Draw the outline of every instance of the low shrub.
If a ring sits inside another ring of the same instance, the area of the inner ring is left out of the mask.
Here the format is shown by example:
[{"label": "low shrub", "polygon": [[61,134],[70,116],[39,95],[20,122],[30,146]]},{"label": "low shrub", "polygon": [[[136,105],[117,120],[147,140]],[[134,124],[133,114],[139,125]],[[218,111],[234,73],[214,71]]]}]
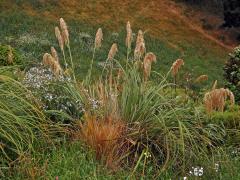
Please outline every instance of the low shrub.
[{"label": "low shrub", "polygon": [[240,46],[239,46],[235,48],[233,52],[229,54],[229,58],[226,62],[224,68],[224,76],[227,82],[226,83],[226,87],[228,88],[234,93],[236,101],[238,104],[240,101],[240,93],[239,89],[240,85],[240,50]]},{"label": "low shrub", "polygon": [[18,65],[22,65],[24,63],[23,58],[20,52],[15,49],[9,45],[0,45],[0,66]]}]

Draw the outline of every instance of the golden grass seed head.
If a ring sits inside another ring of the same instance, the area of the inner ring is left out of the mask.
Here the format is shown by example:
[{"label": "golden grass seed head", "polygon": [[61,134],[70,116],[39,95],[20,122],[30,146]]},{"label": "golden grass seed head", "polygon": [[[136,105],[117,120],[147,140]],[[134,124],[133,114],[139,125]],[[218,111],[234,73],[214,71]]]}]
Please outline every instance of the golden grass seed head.
[{"label": "golden grass seed head", "polygon": [[95,38],[95,48],[100,48],[102,44],[103,37],[103,33],[101,28],[100,27],[97,31]]},{"label": "golden grass seed head", "polygon": [[64,47],[64,43],[63,38],[60,31],[58,27],[55,27],[55,35],[57,39],[61,50],[63,51]]},{"label": "golden grass seed head", "polygon": [[137,60],[141,59],[145,53],[146,51],[144,36],[144,34],[141,29],[140,31],[139,29],[138,34],[136,42],[136,46],[134,52],[134,59]]},{"label": "golden grass seed head", "polygon": [[63,41],[66,43],[64,44],[69,44],[69,33],[67,25],[63,18],[60,18],[60,27],[62,31],[62,33]]},{"label": "golden grass seed head", "polygon": [[51,54],[54,59],[58,62],[59,62],[59,60],[57,52],[55,48],[53,47],[51,47]]},{"label": "golden grass seed head", "polygon": [[126,39],[126,45],[129,50],[131,48],[132,38],[132,31],[130,22],[128,20],[126,27],[127,34]]},{"label": "golden grass seed head", "polygon": [[143,62],[144,80],[145,79],[146,81],[149,77],[151,72],[151,67],[153,62],[156,62],[156,55],[154,53],[150,52],[146,54]]},{"label": "golden grass seed head", "polygon": [[201,75],[197,78],[196,78],[195,82],[199,83],[205,81],[209,80],[208,79],[208,76],[206,75]]},{"label": "golden grass seed head", "polygon": [[42,62],[44,66],[50,66],[51,64],[51,55],[49,53],[45,53],[43,56],[43,58]]},{"label": "golden grass seed head", "polygon": [[108,60],[113,60],[115,56],[118,51],[118,47],[116,43],[114,43],[111,47],[111,48],[108,55]]},{"label": "golden grass seed head", "polygon": [[182,59],[178,59],[172,64],[171,71],[173,76],[175,77],[178,73],[182,65],[183,66],[184,65],[184,61]]}]

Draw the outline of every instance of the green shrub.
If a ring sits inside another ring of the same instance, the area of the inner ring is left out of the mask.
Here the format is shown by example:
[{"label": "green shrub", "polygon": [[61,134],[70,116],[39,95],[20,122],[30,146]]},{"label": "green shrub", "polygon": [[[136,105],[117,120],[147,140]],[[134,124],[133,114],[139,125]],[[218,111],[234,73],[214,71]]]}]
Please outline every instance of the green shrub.
[{"label": "green shrub", "polygon": [[240,130],[240,115],[239,106],[236,106],[235,109],[234,109],[230,111],[229,110],[224,112],[214,112],[210,119],[210,122],[213,123],[223,125],[227,128],[239,128]]},{"label": "green shrub", "polygon": [[[0,45],[0,66],[18,65],[22,65],[23,63],[23,59],[20,53],[21,52],[19,52],[15,49],[8,45]],[[9,60],[9,55],[11,52],[12,50],[12,60]]]},{"label": "green shrub", "polygon": [[234,50],[230,55],[229,53],[230,58],[229,59],[226,63],[224,67],[224,76],[227,81],[226,86],[234,93],[236,101],[237,102],[239,103],[240,101],[240,90],[239,92],[240,84],[240,46],[239,46],[234,49]]}]

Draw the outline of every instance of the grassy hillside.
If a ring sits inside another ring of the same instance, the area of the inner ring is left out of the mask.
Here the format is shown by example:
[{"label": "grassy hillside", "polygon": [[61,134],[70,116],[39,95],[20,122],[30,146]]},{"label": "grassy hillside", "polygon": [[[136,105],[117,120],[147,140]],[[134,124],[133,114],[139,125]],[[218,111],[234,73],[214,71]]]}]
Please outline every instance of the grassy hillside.
[{"label": "grassy hillside", "polygon": [[[0,0],[0,179],[140,179],[226,179],[230,177],[239,180],[240,138],[240,108],[237,101],[238,94],[223,88],[223,64],[235,42],[218,37],[220,32],[214,29],[210,30],[203,29],[199,12],[189,12],[189,7],[167,0],[124,0],[118,1],[98,0]],[[237,64],[229,64],[229,74],[239,76]],[[236,48],[231,60],[238,61],[240,56],[240,48]],[[125,45],[127,20],[128,22],[128,33],[130,48]],[[101,28],[95,40],[95,33],[100,26],[103,31],[103,42],[101,36]],[[57,39],[54,30],[58,33]],[[212,17],[214,21],[219,19]],[[144,35],[139,29],[144,31]]]},{"label": "grassy hillside", "polygon": [[[74,0],[66,1],[52,1],[44,0],[35,2],[30,0],[24,1],[20,0],[16,1],[8,1],[2,0],[0,6],[1,12],[0,16],[2,17],[0,21],[1,31],[0,35],[1,39],[0,42],[4,44],[10,44],[15,47],[21,49],[29,61],[40,61],[43,52],[49,51],[50,45],[56,46],[53,29],[56,21],[59,17],[63,17],[67,20],[71,30],[72,40],[72,50],[74,55],[74,59],[77,63],[78,75],[80,77],[84,76],[88,68],[88,62],[91,58],[91,49],[89,45],[93,40],[97,28],[102,26],[104,33],[104,47],[101,53],[97,57],[97,61],[105,61],[111,43],[116,42],[123,46],[124,42],[126,21],[130,21],[136,33],[138,29],[146,30],[147,50],[153,51],[159,58],[154,70],[161,72],[167,72],[171,63],[178,58],[182,58],[186,61],[185,72],[191,73],[195,77],[202,74],[208,74],[211,82],[217,78],[222,83],[222,66],[232,46],[226,45],[204,30],[190,19],[185,17],[183,8],[170,1],[163,0],[159,1],[154,0],[150,1],[135,0],[114,2],[107,0],[99,1],[91,0],[87,2]],[[119,50],[118,58],[127,56],[125,50]],[[96,63],[93,67],[98,67]],[[94,69],[98,71],[99,67]]]}]

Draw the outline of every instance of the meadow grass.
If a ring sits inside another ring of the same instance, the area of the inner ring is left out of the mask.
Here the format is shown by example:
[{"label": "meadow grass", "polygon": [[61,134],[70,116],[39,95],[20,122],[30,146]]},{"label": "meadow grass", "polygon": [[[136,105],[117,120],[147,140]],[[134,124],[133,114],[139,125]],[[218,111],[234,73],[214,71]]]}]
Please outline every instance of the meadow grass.
[{"label": "meadow grass", "polygon": [[[9,44],[18,49],[20,49],[25,56],[26,61],[33,63],[39,62],[42,58],[43,52],[48,52],[51,46],[58,47],[57,42],[54,36],[53,30],[56,23],[51,20],[41,18],[33,16],[29,16],[23,12],[15,11],[8,12],[2,11],[0,15],[2,17],[0,25],[1,29],[0,35],[1,39],[0,43],[5,44]],[[173,48],[160,39],[162,37],[155,38],[147,34],[145,38],[147,49],[151,50],[158,58],[157,64],[153,68],[154,71],[165,73],[169,70],[169,66],[179,57],[183,58],[185,62],[184,73],[191,73],[194,78],[198,77],[199,75],[206,74],[209,76],[209,85],[216,79],[221,84],[223,84],[222,73],[223,75],[222,66],[226,57],[221,54],[215,53],[206,49],[202,49],[200,45],[197,44],[191,45],[187,43],[181,42],[184,52],[184,56],[180,51]],[[76,75],[78,79],[83,79],[85,77],[90,66],[91,59],[92,59],[91,55],[93,51],[93,45],[96,31],[99,27],[90,26],[80,22],[72,21],[68,21],[71,36],[70,38],[74,63],[76,71]],[[124,47],[125,41],[125,33],[123,29],[121,29],[116,33],[103,28],[104,34],[104,38],[102,48],[98,51],[96,51],[94,64],[93,65],[93,73],[97,77],[100,73],[100,68],[98,63],[105,61],[109,50],[112,43],[118,43],[119,49],[116,59],[126,59],[126,51]],[[135,34],[138,31],[134,29]],[[24,23],[21,19],[25,19]]]},{"label": "meadow grass", "polygon": [[[147,51],[151,50],[157,57],[157,63],[152,66],[151,76],[149,80],[145,77],[140,60],[135,62],[131,60],[134,56],[133,51],[129,54],[129,61],[126,65],[127,51],[125,44],[125,33],[122,29],[119,33],[103,30],[104,36],[102,45],[100,49],[94,49],[95,34],[98,27],[90,27],[75,21],[69,21],[70,39],[66,44],[69,51],[65,53],[71,70],[70,75],[73,79],[66,83],[51,82],[48,84],[59,97],[65,96],[74,101],[78,101],[82,103],[85,116],[79,116],[74,112],[67,113],[54,109],[55,103],[47,110],[42,107],[36,108],[31,103],[31,99],[16,101],[19,105],[14,106],[15,100],[7,99],[2,103],[3,114],[9,110],[12,117],[15,113],[17,122],[38,119],[36,127],[26,127],[27,123],[19,124],[30,133],[26,134],[16,131],[16,139],[14,133],[8,142],[14,144],[18,157],[30,148],[21,148],[27,144],[31,147],[39,136],[34,136],[41,126],[41,121],[46,119],[51,127],[55,125],[64,126],[68,134],[61,134],[62,129],[47,133],[56,146],[41,149],[37,152],[27,153],[22,158],[14,157],[17,161],[9,168],[14,172],[6,171],[10,178],[17,179],[31,178],[36,179],[54,178],[69,179],[81,178],[86,179],[158,179],[179,178],[200,176],[204,179],[213,178],[221,179],[229,175],[237,178],[238,156],[232,157],[232,150],[236,151],[238,144],[227,144],[226,142],[232,133],[237,133],[238,129],[225,127],[222,123],[211,123],[201,102],[196,103],[188,96],[188,92],[180,86],[174,90],[173,80],[169,71],[172,64],[177,58],[183,58],[185,63],[181,68],[179,73],[174,74],[177,85],[181,85],[185,81],[183,73],[190,72],[194,78],[206,73],[209,77],[208,90],[214,79],[220,80],[219,87],[222,82],[221,69],[223,58],[209,52],[198,51],[201,47],[183,43],[184,53],[170,47],[160,40],[147,35],[145,36]],[[4,17],[1,21],[2,32],[0,36],[2,40],[1,43],[7,43],[21,50],[30,65],[25,68],[26,72],[33,64],[38,65],[41,61],[44,52],[49,52],[52,45],[60,52],[53,30],[56,23],[16,12],[12,13],[6,12],[1,12],[0,16]],[[1,91],[9,97],[15,93],[17,98],[25,92],[24,98],[29,97],[28,89],[24,90],[20,82],[10,79],[11,85],[4,90],[5,80],[9,78],[2,76]],[[9,129],[10,125],[8,116],[2,116],[8,126],[4,122],[1,126]],[[98,64],[107,61],[111,65],[103,68]],[[117,55],[115,44],[108,54],[110,48],[113,43],[118,43],[118,50]],[[64,58],[60,55],[60,64],[64,67]],[[41,103],[41,92],[37,97],[37,103]],[[90,70],[90,79],[86,79]],[[26,137],[30,134],[30,143]],[[75,112],[79,109],[70,108]],[[6,134],[13,131],[5,130]],[[216,58],[219,58],[219,63],[216,63]],[[69,69],[63,67],[63,72]],[[221,167],[216,170],[216,164]],[[17,110],[11,111],[12,106]],[[21,24],[23,18],[27,19]],[[15,160],[10,158],[10,162]],[[68,121],[64,121],[66,117]]]}]

